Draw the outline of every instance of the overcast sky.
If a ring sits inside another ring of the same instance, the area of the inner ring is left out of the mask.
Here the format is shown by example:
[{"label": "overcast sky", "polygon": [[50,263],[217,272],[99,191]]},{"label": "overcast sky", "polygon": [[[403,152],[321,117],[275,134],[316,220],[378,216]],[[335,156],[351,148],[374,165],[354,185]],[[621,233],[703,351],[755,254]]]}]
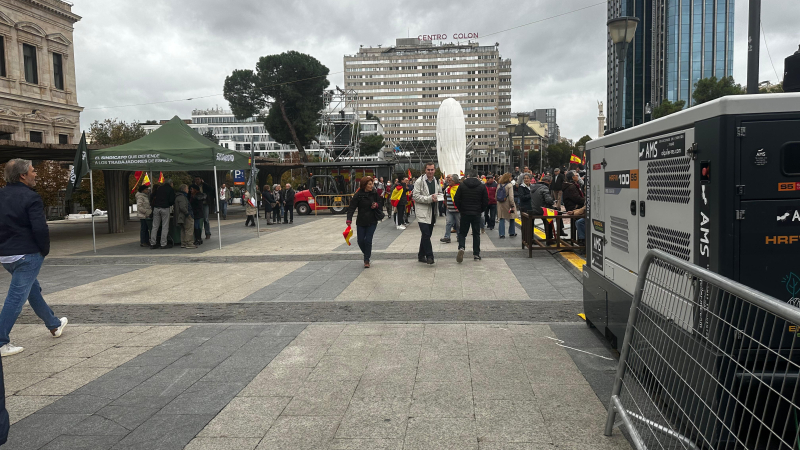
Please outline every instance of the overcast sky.
[{"label": "overcast sky", "polygon": [[[525,1],[467,0],[455,1],[405,0],[401,2],[351,1],[303,1],[287,2],[251,0],[131,1],[75,0],[73,11],[83,17],[74,28],[79,104],[85,107],[80,124],[85,130],[92,121],[110,118],[132,121],[189,117],[192,109],[227,105],[221,94],[225,77],[235,69],[252,69],[260,56],[295,50],[314,56],[331,70],[330,83],[343,86],[343,55],[357,53],[359,46],[393,45],[396,38],[424,34],[480,33],[480,44],[500,43],[501,56],[512,59],[512,112],[555,107],[562,136],[577,139],[586,134],[597,138],[597,101],[606,99],[606,9],[604,3],[575,13],[493,35],[488,34],[597,4],[598,0],[533,0]],[[784,58],[795,51],[800,43],[800,0],[766,0],[761,18],[777,73],[782,77]],[[734,77],[740,84],[746,82],[747,1],[736,0],[735,18]],[[760,79],[778,81],[762,41]],[[191,98],[196,100],[116,108],[107,107]]]}]

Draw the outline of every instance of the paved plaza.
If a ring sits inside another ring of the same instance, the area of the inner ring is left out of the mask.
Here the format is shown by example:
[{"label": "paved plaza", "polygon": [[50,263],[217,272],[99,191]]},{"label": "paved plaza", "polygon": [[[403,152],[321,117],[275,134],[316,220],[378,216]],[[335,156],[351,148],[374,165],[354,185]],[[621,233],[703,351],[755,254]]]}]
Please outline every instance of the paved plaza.
[{"label": "paved plaza", "polygon": [[[261,225],[261,235],[243,225],[243,217],[235,210],[222,225],[223,248],[219,250],[216,223],[211,238],[199,249],[152,250],[138,246],[138,223],[130,221],[128,233],[108,235],[100,223],[96,256],[91,249],[91,230],[83,223],[52,223],[53,249],[39,277],[46,299],[57,314],[71,319],[61,339],[52,339],[27,305],[12,333],[12,343],[25,347],[23,353],[4,358],[7,403],[12,422],[9,449],[630,449],[618,429],[611,438],[601,435],[617,357],[598,334],[582,321],[580,270],[544,251],[528,259],[517,238],[499,239],[496,231],[482,235],[482,262],[455,263],[456,245],[438,243],[444,226],[434,228],[436,265],[430,266],[415,261],[420,232],[415,223],[403,231],[384,221],[376,231],[371,269],[364,270],[355,238],[350,248],[343,241],[344,216],[296,216],[294,225]],[[0,273],[0,289],[7,290],[9,275]]]}]

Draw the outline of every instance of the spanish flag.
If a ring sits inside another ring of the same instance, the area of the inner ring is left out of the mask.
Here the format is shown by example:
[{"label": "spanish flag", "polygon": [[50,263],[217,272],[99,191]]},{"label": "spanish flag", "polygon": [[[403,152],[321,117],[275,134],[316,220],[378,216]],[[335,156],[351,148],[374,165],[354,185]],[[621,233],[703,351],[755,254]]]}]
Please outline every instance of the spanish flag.
[{"label": "spanish flag", "polygon": [[348,246],[351,246],[350,239],[353,235],[353,230],[352,232],[351,226],[348,225],[344,232],[342,233],[345,240]]},{"label": "spanish flag", "polygon": [[570,161],[570,163],[582,164],[582,160],[576,155],[575,154],[571,154]]},{"label": "spanish flag", "polygon": [[461,169],[460,172],[460,177],[464,177],[464,173]]},{"label": "spanish flag", "polygon": [[397,207],[401,198],[403,194],[403,187],[401,184],[397,184],[399,185],[396,185],[393,191],[392,190],[390,201],[393,207]]},{"label": "spanish flag", "polygon": [[164,183],[165,179],[164,178],[163,172],[159,172],[159,178],[158,182],[160,183]]},{"label": "spanish flag", "polygon": [[[558,212],[556,210],[547,208],[542,208],[543,210],[543,215],[546,216],[557,216],[558,214]],[[548,222],[552,224],[553,220],[551,219],[547,219]]]},{"label": "spanish flag", "polygon": [[410,169],[408,169],[408,178],[411,179],[413,178]]},{"label": "spanish flag", "polygon": [[406,194],[407,203],[406,204],[406,215],[410,214],[412,206],[413,206],[413,199],[412,195],[410,191],[407,191]]}]

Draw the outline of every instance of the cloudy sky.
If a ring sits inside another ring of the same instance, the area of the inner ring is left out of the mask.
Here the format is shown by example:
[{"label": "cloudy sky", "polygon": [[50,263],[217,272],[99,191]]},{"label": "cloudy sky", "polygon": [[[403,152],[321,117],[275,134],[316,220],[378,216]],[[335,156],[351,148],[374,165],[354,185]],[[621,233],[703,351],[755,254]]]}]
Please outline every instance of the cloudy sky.
[{"label": "cloudy sky", "polygon": [[[91,121],[111,118],[132,121],[189,117],[192,109],[227,105],[221,94],[225,77],[235,69],[254,68],[258,57],[293,50],[313,55],[331,70],[330,84],[344,85],[342,55],[356,53],[360,45],[393,45],[396,38],[424,34],[480,33],[482,45],[499,42],[502,56],[513,60],[512,112],[555,106],[562,136],[576,139],[586,134],[597,137],[597,100],[605,100],[606,58],[605,36],[606,8],[596,0],[535,0],[508,2],[501,0],[467,0],[440,2],[427,0],[381,1],[329,1],[198,0],[142,1],[74,0],[74,12],[84,17],[74,28],[79,103],[85,107],[80,125],[85,129]],[[796,22],[800,19],[800,0],[766,0],[763,7],[762,20],[775,69],[771,65],[762,39],[760,79],[776,82],[783,71],[783,58],[797,50],[800,38]],[[746,81],[747,1],[736,0],[735,23],[734,78],[743,85]],[[587,7],[581,11],[499,33],[499,31]]]}]

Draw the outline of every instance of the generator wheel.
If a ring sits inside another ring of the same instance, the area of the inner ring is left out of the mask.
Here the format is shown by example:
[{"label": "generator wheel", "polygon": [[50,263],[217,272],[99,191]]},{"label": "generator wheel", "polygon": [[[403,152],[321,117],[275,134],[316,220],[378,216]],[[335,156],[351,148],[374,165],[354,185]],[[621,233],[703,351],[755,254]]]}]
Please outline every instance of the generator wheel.
[{"label": "generator wheel", "polygon": [[310,206],[306,203],[305,202],[301,202],[296,205],[296,210],[299,216],[300,215],[309,215],[311,212]]}]

